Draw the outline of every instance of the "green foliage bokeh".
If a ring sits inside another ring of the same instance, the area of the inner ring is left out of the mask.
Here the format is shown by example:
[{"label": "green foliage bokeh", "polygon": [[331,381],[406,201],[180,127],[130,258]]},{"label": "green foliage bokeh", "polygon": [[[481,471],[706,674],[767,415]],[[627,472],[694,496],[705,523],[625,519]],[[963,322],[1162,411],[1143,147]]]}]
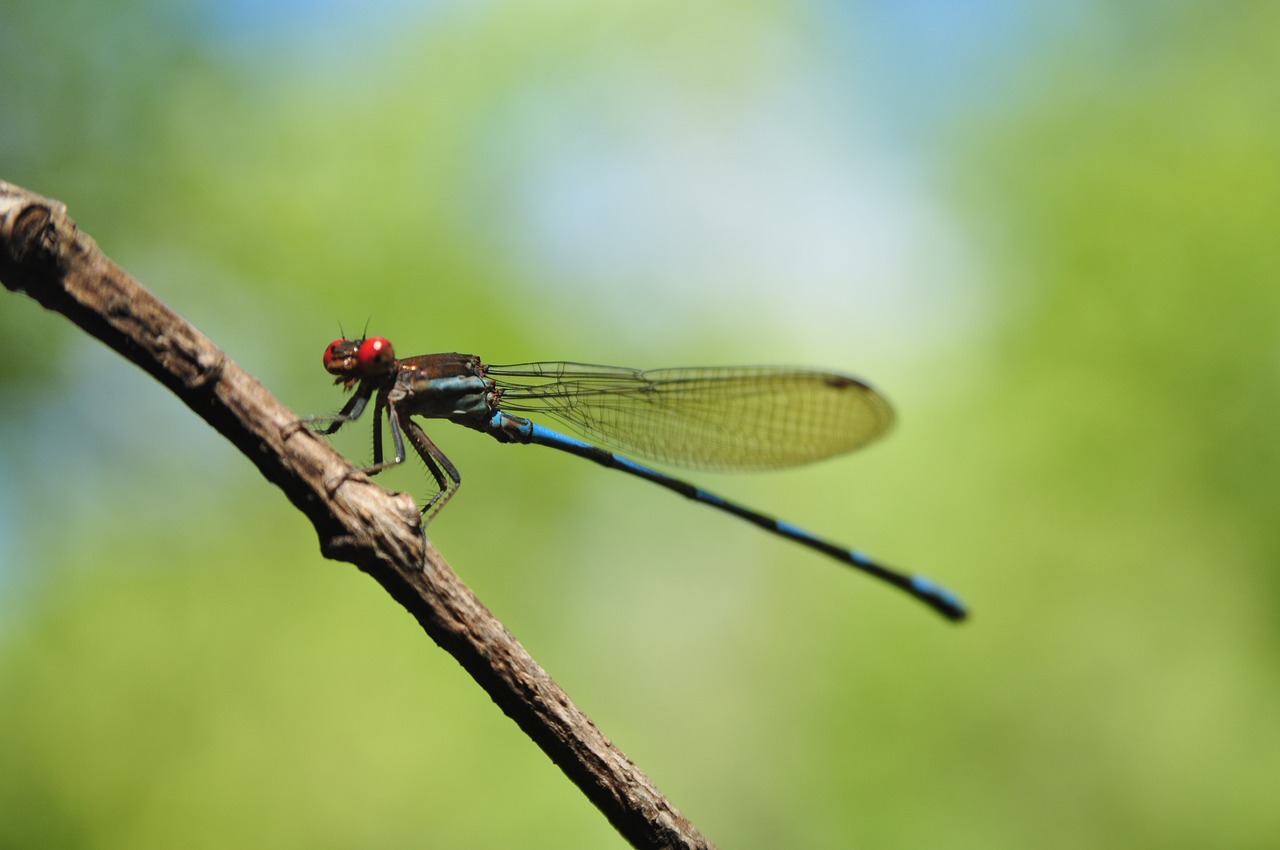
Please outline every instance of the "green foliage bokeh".
[{"label": "green foliage bokeh", "polygon": [[[464,577],[598,723],[713,840],[726,847],[1273,847],[1280,836],[1271,783],[1280,760],[1276,414],[1280,413],[1280,114],[1274,108],[1278,14],[1266,3],[1090,4],[1073,32],[1017,58],[1018,84],[947,123],[927,171],[978,256],[981,280],[963,279],[985,320],[948,340],[921,340],[904,356],[857,338],[830,338],[831,363],[874,355],[903,416],[898,434],[865,456],[759,481],[715,476],[707,485],[947,581],[975,605],[974,621],[952,630],[891,592],[699,509],[570,459],[433,429],[468,481],[431,535]],[[408,352],[468,349],[494,360],[576,357],[656,366],[772,357],[792,340],[823,351],[820,332],[771,314],[761,281],[742,285],[735,310],[691,317],[706,334],[633,335],[625,327],[689,309],[645,292],[616,292],[617,313],[561,288],[505,248],[530,150],[596,127],[624,136],[640,96],[670,90],[711,117],[769,91],[790,55],[836,73],[838,39],[820,30],[820,3],[609,6],[568,2],[441,5],[384,31],[310,40],[301,24],[264,50],[210,34],[207,8],[136,1],[68,4],[61,16],[21,1],[0,7],[0,177],[61,200],[105,249],[302,413],[335,410],[341,399],[318,368],[325,342],[366,322]],[[621,847],[605,821],[400,609],[350,566],[322,561],[308,526],[245,462],[143,375],[27,300],[5,296],[0,324],[0,847]],[[336,441],[355,460],[369,456],[362,427]],[[832,112],[848,108],[836,85],[815,95]],[[389,477],[391,487],[420,489],[416,467]]]}]

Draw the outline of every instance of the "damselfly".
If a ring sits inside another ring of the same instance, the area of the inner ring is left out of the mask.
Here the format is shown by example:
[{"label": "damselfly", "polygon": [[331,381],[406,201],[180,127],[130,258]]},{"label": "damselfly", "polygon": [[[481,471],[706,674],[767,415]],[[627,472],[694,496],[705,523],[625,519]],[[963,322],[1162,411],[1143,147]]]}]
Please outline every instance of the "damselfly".
[{"label": "damselfly", "polygon": [[[370,475],[406,460],[405,435],[439,486],[423,510],[424,521],[447,502],[461,483],[460,473],[411,416],[448,420],[492,436],[500,442],[545,445],[645,479],[820,552],[901,589],[953,621],[965,618],[967,609],[953,593],[927,579],[890,569],[856,550],[848,549],[599,447],[559,433],[515,414],[544,413],[603,446],[660,462],[709,470],[763,470],[807,463],[857,449],[883,434],[894,420],[889,403],[865,382],[839,374],[779,367],[720,367],[641,370],[568,362],[541,362],[499,366],[485,364],[476,356],[448,352],[397,359],[388,339],[335,339],[324,352],[324,366],[343,387],[356,392],[335,417],[321,419],[320,433],[330,434],[361,415],[371,398],[376,398],[373,436],[374,464],[363,471]],[[394,458],[384,460],[381,418],[386,413],[394,446]]]}]

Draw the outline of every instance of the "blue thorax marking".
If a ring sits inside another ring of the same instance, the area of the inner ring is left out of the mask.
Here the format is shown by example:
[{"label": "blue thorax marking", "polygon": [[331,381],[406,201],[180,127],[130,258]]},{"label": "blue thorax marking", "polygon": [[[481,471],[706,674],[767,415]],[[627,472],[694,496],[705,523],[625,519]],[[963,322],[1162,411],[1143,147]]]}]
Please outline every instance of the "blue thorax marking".
[{"label": "blue thorax marking", "polygon": [[471,393],[483,393],[487,391],[488,387],[485,379],[477,376],[451,376],[449,377],[433,378],[415,387],[415,392],[423,392],[436,394],[463,395]]}]

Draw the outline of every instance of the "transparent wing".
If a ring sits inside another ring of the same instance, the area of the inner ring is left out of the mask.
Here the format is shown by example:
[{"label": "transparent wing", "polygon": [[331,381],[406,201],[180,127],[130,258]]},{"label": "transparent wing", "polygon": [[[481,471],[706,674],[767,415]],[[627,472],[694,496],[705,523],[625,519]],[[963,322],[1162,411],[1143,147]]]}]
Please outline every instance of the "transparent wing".
[{"label": "transparent wing", "polygon": [[894,421],[889,402],[859,379],[837,374],[783,367],[705,367],[641,370],[568,362],[541,362],[488,367],[488,374],[502,391],[500,408],[511,413],[548,414],[590,441],[623,453],[690,468],[749,471],[792,466],[812,462],[859,448],[885,432]]}]

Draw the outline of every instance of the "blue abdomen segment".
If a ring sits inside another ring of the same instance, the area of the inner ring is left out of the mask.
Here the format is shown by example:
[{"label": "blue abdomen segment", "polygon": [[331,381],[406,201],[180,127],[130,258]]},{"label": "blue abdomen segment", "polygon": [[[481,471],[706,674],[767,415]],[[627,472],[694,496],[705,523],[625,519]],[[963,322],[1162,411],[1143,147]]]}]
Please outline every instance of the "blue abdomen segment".
[{"label": "blue abdomen segment", "polygon": [[825,554],[847,565],[897,587],[953,622],[967,618],[967,608],[954,593],[924,577],[903,573],[881,564],[857,550],[849,549],[830,542],[790,523],[783,522],[626,458],[519,417],[498,411],[489,419],[487,432],[501,441],[543,445],[573,454],[650,481],[698,502],[746,520],[769,532]]}]

